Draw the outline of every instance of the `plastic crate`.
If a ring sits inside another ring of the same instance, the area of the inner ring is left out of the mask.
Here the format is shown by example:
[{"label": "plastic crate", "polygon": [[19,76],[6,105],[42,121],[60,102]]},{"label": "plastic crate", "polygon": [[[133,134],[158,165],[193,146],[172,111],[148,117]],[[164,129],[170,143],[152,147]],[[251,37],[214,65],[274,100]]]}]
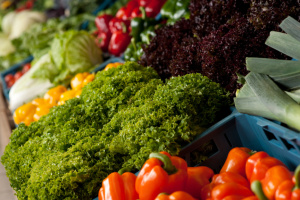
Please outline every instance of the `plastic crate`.
[{"label": "plastic crate", "polygon": [[[179,155],[187,161],[189,166],[203,165],[212,168],[217,173],[220,171],[225,161],[230,150],[235,147],[246,147],[256,151],[265,151],[271,156],[281,160],[290,170],[294,170],[300,163],[300,148],[299,137],[287,129],[278,124],[274,123],[263,118],[252,116],[234,111],[233,114],[225,118],[213,126],[197,138],[190,144],[183,148]],[[203,162],[196,163],[192,156],[197,152],[199,148],[208,143],[214,147],[208,158]]]},{"label": "plastic crate", "polygon": [[2,84],[3,89],[3,93],[6,99],[9,101],[9,94],[10,88],[8,88],[4,79],[7,74],[14,74],[19,70],[26,64],[31,62],[33,60],[33,56],[29,56],[29,57],[18,63],[14,65],[8,69],[1,72],[0,71],[0,76]]}]

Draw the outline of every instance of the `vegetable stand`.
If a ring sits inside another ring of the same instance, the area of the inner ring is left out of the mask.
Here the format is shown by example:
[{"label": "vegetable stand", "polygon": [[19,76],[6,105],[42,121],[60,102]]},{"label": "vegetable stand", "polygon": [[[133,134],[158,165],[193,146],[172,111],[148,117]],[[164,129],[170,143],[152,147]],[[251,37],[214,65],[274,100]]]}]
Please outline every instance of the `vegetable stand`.
[{"label": "vegetable stand", "polygon": [[[257,86],[257,82],[246,76],[249,59],[254,64],[257,60],[248,57],[271,57],[280,66],[276,59],[291,60],[275,50],[267,48],[264,42],[271,30],[275,30],[279,22],[283,18],[282,13],[294,16],[298,13],[297,4],[293,2],[280,6],[280,10],[272,9],[277,6],[276,0],[268,4],[272,13],[256,4],[251,4],[247,1],[219,1],[211,0],[211,3],[194,0],[159,1],[155,0],[117,0],[111,5],[112,1],[105,1],[86,23],[62,27],[56,35],[48,35],[47,30],[53,32],[56,26],[48,22],[36,28],[47,35],[40,43],[32,43],[33,33],[28,31],[24,45],[30,43],[30,51],[34,57],[30,70],[12,87],[8,97],[8,82],[5,77],[9,73],[15,74],[28,59],[1,73],[4,98],[5,116],[0,118],[1,124],[6,124],[5,133],[6,148],[1,159],[11,183],[19,199],[91,199],[96,197],[102,182],[111,172],[118,171],[138,172],[150,153],[163,151],[183,158],[189,166],[207,166],[216,173],[220,172],[229,152],[236,147],[248,148],[254,151],[263,151],[284,163],[291,172],[300,164],[300,139],[298,131],[287,127],[288,123],[269,120],[265,118],[244,113],[234,103],[235,96],[242,103],[255,97],[260,98],[266,91],[258,89],[250,93],[249,87]],[[11,125],[11,112],[7,113],[7,106],[12,109],[17,127]],[[288,97],[282,91],[283,100],[278,100],[283,104]],[[253,17],[262,21],[258,25]],[[267,13],[262,17],[260,9]],[[265,111],[261,106],[254,109]],[[87,31],[92,25],[94,30]],[[111,9],[118,3],[118,8]],[[33,108],[27,114],[28,108]],[[269,14],[272,21],[268,21]]]}]

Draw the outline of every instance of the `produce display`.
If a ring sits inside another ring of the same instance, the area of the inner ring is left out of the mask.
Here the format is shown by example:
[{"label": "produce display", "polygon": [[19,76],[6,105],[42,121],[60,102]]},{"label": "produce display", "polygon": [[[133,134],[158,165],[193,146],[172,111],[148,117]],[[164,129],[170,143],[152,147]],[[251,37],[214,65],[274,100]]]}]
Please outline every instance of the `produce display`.
[{"label": "produce display", "polygon": [[0,0],[0,75],[7,108],[11,113],[4,112],[13,127],[4,152],[0,159],[10,183],[19,200],[39,199],[60,200],[116,200],[276,200],[300,200],[299,178],[300,164],[300,105],[299,75],[300,43],[300,5],[299,1],[259,0],[226,1],[212,0],[78,0],[70,1]]},{"label": "produce display", "polygon": [[164,151],[157,153],[151,153],[148,160],[144,164],[137,176],[133,173],[120,171],[109,174],[103,181],[98,196],[98,200],[119,199],[134,200],[138,199],[143,200],[198,200],[202,199],[219,200],[231,200],[229,199],[244,200],[287,199],[296,200],[300,198],[300,190],[299,186],[300,176],[300,164],[295,170],[295,172],[290,171],[281,161],[269,155],[263,151],[256,152],[244,147],[235,147],[229,152],[225,162],[222,167],[221,171],[215,174],[212,168],[204,166],[188,167],[186,162],[181,157],[173,156]]}]

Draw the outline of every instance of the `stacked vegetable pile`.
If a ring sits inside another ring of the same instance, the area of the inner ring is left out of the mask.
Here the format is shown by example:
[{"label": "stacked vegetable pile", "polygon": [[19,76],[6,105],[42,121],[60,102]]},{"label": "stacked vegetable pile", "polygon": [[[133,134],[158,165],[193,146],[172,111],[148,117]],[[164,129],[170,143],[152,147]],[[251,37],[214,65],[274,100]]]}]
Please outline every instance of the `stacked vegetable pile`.
[{"label": "stacked vegetable pile", "polygon": [[181,158],[176,156],[172,156],[168,153],[163,151],[159,153],[151,153],[148,160],[144,164],[141,170],[137,176],[129,172],[123,173],[123,170],[111,173],[108,177],[103,180],[98,197],[99,200],[114,200],[118,199],[127,200],[198,200],[281,200],[286,199],[297,200],[300,198],[300,165],[295,169],[295,173],[289,170],[286,165],[276,158],[263,151],[256,152],[246,147],[235,147],[230,150],[224,164],[218,174],[214,174],[214,170],[206,166],[188,167],[186,162]]},{"label": "stacked vegetable pile", "polygon": [[66,101],[64,105],[53,107],[48,114],[42,117],[37,121],[28,126],[21,124],[12,133],[10,142],[6,148],[1,160],[5,167],[12,186],[15,190],[19,199],[88,199],[96,196],[101,182],[108,174],[122,167],[126,168],[131,171],[138,171],[151,152],[164,150],[176,155],[183,146],[192,141],[194,137],[223,117],[228,110],[229,100],[228,94],[218,84],[199,74],[191,74],[171,79],[164,83],[152,68],[146,68],[133,62],[128,62],[121,66],[97,73],[94,81],[85,86],[80,97]]},{"label": "stacked vegetable pile", "polygon": [[190,15],[190,19],[181,19],[171,26],[166,26],[156,31],[156,36],[151,40],[150,44],[143,48],[144,54],[141,58],[140,64],[153,67],[163,79],[175,76],[198,72],[221,84],[221,86],[230,91],[233,97],[236,89],[242,86],[237,82],[238,74],[246,75],[245,58],[251,56],[288,59],[287,57],[264,45],[264,42],[272,30],[278,30],[277,26],[283,19],[289,15],[297,19],[299,18],[299,1],[290,1],[284,2],[280,0],[261,1],[259,0],[230,1],[208,0],[191,0],[189,5]]}]

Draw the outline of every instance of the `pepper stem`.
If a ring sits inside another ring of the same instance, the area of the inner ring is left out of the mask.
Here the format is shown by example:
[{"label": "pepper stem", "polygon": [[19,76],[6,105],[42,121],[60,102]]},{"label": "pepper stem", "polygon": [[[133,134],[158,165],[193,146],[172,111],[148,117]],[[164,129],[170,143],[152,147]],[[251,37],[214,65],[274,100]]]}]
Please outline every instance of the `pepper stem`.
[{"label": "pepper stem", "polygon": [[142,19],[146,19],[146,14],[145,7],[140,6],[139,8],[141,12],[142,16]]},{"label": "pepper stem", "polygon": [[298,189],[300,189],[300,166],[299,164],[295,170],[294,177],[295,175],[295,185],[293,189],[293,190]]},{"label": "pepper stem", "polygon": [[260,181],[256,180],[257,181],[253,181],[251,184],[251,189],[255,194],[258,198],[260,200],[268,200],[268,199],[265,195],[262,189],[262,186]]},{"label": "pepper stem", "polygon": [[177,171],[176,167],[172,164],[171,160],[167,155],[159,153],[151,153],[149,157],[150,158],[155,158],[159,160],[163,163],[163,168],[169,175],[172,174],[176,173]]}]

